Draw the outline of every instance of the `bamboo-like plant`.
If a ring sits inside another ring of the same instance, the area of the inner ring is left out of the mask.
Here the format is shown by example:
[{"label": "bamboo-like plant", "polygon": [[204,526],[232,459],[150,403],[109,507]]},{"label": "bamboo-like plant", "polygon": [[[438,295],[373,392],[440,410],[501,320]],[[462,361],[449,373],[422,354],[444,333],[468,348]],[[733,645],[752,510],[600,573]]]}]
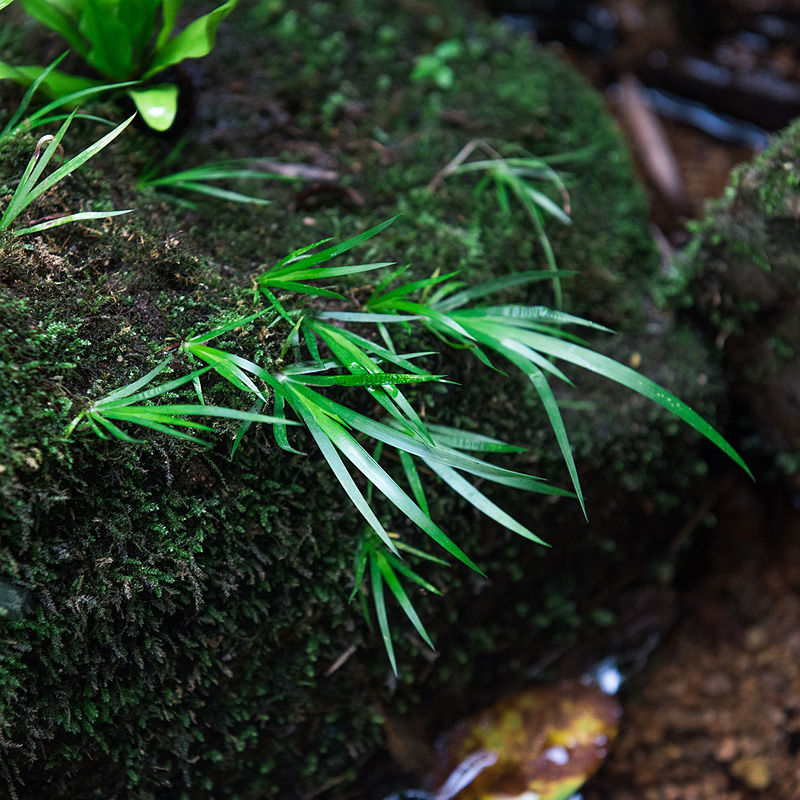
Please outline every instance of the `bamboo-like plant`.
[{"label": "bamboo-like plant", "polygon": [[[204,365],[162,384],[153,383],[169,367],[178,364],[170,357],[140,379],[88,405],[70,424],[70,434],[84,418],[97,435],[134,441],[117,423],[132,423],[193,442],[208,443],[183,427],[212,434],[212,427],[195,421],[196,415],[229,419],[240,422],[233,444],[234,453],[252,422],[270,423],[277,446],[290,454],[303,455],[289,440],[290,424],[304,428],[367,527],[356,560],[354,594],[368,573],[379,627],[392,667],[397,669],[386,608],[386,587],[426,643],[432,643],[400,578],[434,591],[402,558],[403,553],[434,561],[439,559],[407,545],[387,528],[389,517],[379,511],[374,496],[376,489],[396,512],[421,530],[451,556],[480,573],[480,569],[431,517],[419,464],[476,509],[517,534],[543,545],[541,538],[501,508],[469,479],[545,494],[583,498],[567,432],[547,377],[570,381],[553,358],[596,372],[658,403],[701,433],[747,471],[740,457],[718,432],[683,402],[638,372],[590,349],[581,340],[561,328],[569,324],[608,330],[560,311],[525,305],[475,305],[501,290],[553,276],[547,271],[511,275],[471,287],[451,275],[432,276],[391,287],[407,268],[396,269],[378,283],[362,311],[318,309],[320,299],[346,299],[338,290],[316,284],[392,266],[390,261],[341,266],[324,264],[378,234],[393,221],[389,220],[343,242],[325,247],[326,241],[298,249],[256,277],[256,288],[269,305],[249,316],[230,320],[207,332],[191,335],[171,348]],[[429,372],[417,363],[431,352],[398,353],[390,330],[394,326],[426,328],[445,345],[469,350],[486,365],[497,370],[491,358],[498,355],[523,371],[541,397],[572,480],[576,494],[551,485],[539,478],[496,465],[486,458],[525,450],[486,436],[431,424],[412,405],[401,389],[404,384],[446,381],[446,376]],[[260,317],[263,324],[288,326],[282,357],[292,350],[294,361],[271,370],[244,355],[209,345],[209,341],[235,329],[247,330]],[[206,405],[202,379],[211,370],[239,391],[249,411]],[[327,391],[367,391],[382,413],[375,417],[328,395]],[[148,403],[192,385],[197,402]],[[375,326],[383,343],[351,330],[353,325]],[[399,468],[387,468],[380,463],[386,450],[394,450]],[[287,306],[285,295],[294,293],[301,302]],[[272,416],[261,413],[271,400]]]}]

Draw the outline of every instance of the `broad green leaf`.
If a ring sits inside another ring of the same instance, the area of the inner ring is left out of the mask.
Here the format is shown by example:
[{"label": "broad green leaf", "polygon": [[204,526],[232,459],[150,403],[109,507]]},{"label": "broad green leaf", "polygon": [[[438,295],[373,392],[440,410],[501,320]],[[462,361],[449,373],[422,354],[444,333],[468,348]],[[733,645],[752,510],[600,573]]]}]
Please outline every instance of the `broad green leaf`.
[{"label": "broad green leaf", "polygon": [[155,46],[156,53],[165,46],[173,31],[178,13],[182,4],[183,0],[162,0],[162,25],[157,38]]},{"label": "broad green leaf", "polygon": [[142,117],[148,126],[154,130],[161,132],[168,130],[172,125],[177,114],[178,94],[178,86],[171,83],[161,83],[156,85],[137,90],[129,89],[128,93]]},{"label": "broad green leaf", "polygon": [[74,51],[85,59],[90,44],[81,36],[78,27],[81,13],[85,4],[84,0],[21,0],[21,4],[27,13],[63,37]]},{"label": "broad green leaf", "polygon": [[148,68],[142,76],[145,80],[169,67],[189,58],[200,58],[206,56],[213,48],[217,31],[221,23],[227,15],[231,13],[238,3],[238,0],[229,0],[211,12],[190,23],[186,28],[173,38],[162,42],[161,46],[156,50]]},{"label": "broad green leaf", "polygon": [[[50,70],[39,86],[50,98],[58,99],[70,94],[94,87],[105,85],[102,80],[69,75],[58,70]],[[20,66],[13,66],[0,61],[0,79],[9,79],[26,86],[31,84],[48,68],[36,65]]]},{"label": "broad green leaf", "polygon": [[[133,77],[133,42],[134,32],[119,17],[119,10],[124,0],[115,0],[112,6],[97,0],[88,0],[83,7],[79,24],[79,31],[83,38],[90,43],[90,48],[84,57],[87,63],[96,69],[99,73],[117,80],[125,80]],[[136,0],[144,8],[147,4],[147,0]]]}]

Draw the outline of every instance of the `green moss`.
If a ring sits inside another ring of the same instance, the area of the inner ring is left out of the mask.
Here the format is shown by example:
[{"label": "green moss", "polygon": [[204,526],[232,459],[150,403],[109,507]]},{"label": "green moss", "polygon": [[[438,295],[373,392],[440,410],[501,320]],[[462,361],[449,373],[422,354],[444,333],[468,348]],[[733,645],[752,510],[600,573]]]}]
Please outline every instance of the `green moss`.
[{"label": "green moss", "polygon": [[[713,412],[715,381],[688,330],[676,331],[645,300],[658,261],[647,233],[645,206],[619,137],[596,96],[553,54],[463,12],[432,21],[382,4],[305,2],[291,9],[266,1],[236,13],[204,68],[216,81],[197,97],[201,115],[187,150],[197,159],[264,154],[336,169],[347,192],[308,194],[278,183],[266,191],[273,204],[262,209],[211,204],[189,211],[135,185],[135,170],[164,147],[133,132],[44,199],[35,214],[59,213],[96,199],[137,210],[135,216],[28,240],[0,237],[0,521],[0,603],[19,610],[0,618],[0,734],[12,747],[0,749],[0,768],[21,797],[130,798],[303,796],[332,780],[352,781],[356,767],[382,740],[382,707],[401,712],[437,696],[445,708],[458,709],[486,654],[504,653],[481,678],[501,682],[537,658],[550,642],[577,638],[588,597],[629,571],[630,559],[646,564],[670,533],[680,490],[703,465],[689,436],[644,402],[581,377],[581,391],[563,393],[593,523],[586,527],[576,504],[502,497],[554,546],[549,552],[482,521],[442,492],[431,494],[432,511],[492,578],[420,567],[446,597],[415,596],[415,603],[442,650],[432,670],[427,650],[393,609],[402,669],[393,681],[379,641],[347,598],[353,578],[350,561],[361,525],[300,433],[308,458],[288,457],[264,431],[251,430],[233,462],[227,457],[228,428],[210,453],[155,435],[136,447],[98,440],[86,429],[65,440],[64,427],[87,402],[145,373],[168,341],[250,308],[252,271],[321,236],[345,238],[401,210],[401,220],[358,252],[359,258],[413,262],[416,276],[461,269],[468,281],[537,266],[543,257],[521,210],[503,218],[490,195],[476,199],[470,181],[449,181],[433,196],[424,188],[439,169],[474,136],[509,138],[542,155],[593,148],[569,169],[575,225],[551,232],[561,265],[580,274],[569,286],[569,310],[621,326],[651,325],[648,333],[607,343],[622,361],[638,351],[644,368],[704,412]],[[563,483],[566,473],[534,394],[522,379],[499,380],[457,354],[446,354],[439,366],[462,386],[425,386],[415,398],[431,418],[530,445],[519,466]],[[408,81],[415,62],[443,37],[463,40],[451,90]],[[23,136],[0,152],[0,186],[11,188],[35,142]],[[262,329],[256,342],[230,334],[229,343],[267,364],[277,359],[281,333]],[[97,133],[91,125],[76,125],[68,148],[77,150]],[[260,93],[228,91],[237,80],[258,85]],[[352,645],[358,648],[337,671],[325,673]],[[548,288],[530,299],[551,302]],[[220,402],[234,400],[216,386]],[[400,529],[415,544],[423,537]]]},{"label": "green moss", "polygon": [[710,206],[704,219],[694,228],[692,241],[679,267],[677,293],[696,320],[700,319],[722,354],[728,375],[743,408],[742,424],[756,434],[749,439],[754,453],[776,456],[781,463],[789,464],[800,433],[796,410],[799,401],[797,386],[800,379],[794,354],[800,350],[800,337],[796,323],[800,282],[800,260],[796,244],[800,236],[800,184],[796,175],[800,161],[800,125],[794,124],[781,134],[763,154],[734,171],[724,196]]}]

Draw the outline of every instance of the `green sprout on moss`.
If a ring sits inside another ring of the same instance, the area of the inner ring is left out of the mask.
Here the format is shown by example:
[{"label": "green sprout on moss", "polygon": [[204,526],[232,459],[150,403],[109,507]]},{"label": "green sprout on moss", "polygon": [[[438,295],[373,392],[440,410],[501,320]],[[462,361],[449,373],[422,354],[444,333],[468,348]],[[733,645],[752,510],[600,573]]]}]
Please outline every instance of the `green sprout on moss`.
[{"label": "green sprout on moss", "polygon": [[[470,350],[482,363],[497,370],[486,351],[501,356],[522,371],[537,391],[554,432],[582,509],[586,513],[583,496],[565,425],[555,396],[548,382],[548,375],[572,385],[572,381],[552,360],[558,359],[603,376],[659,404],[707,438],[750,474],[742,459],[721,435],[697,413],[671,393],[633,369],[588,348],[583,340],[562,330],[563,325],[581,326],[609,332],[607,328],[569,314],[542,306],[530,306],[514,304],[468,307],[474,300],[481,300],[497,292],[542,279],[547,274],[539,271],[513,274],[467,289],[461,281],[447,280],[450,276],[438,277],[384,291],[380,287],[366,303],[366,309],[389,316],[393,313],[418,315],[420,322],[442,341],[453,347]],[[421,286],[432,289],[439,286],[423,303],[412,298]]]},{"label": "green sprout on moss", "polygon": [[422,83],[430,82],[439,89],[445,91],[453,87],[455,79],[455,73],[447,62],[457,58],[462,55],[464,48],[461,42],[453,39],[440,42],[431,53],[422,55],[417,58],[410,76],[411,82]]},{"label": "green sprout on moss", "polygon": [[[560,328],[567,324],[607,330],[565,313],[538,306],[476,305],[495,293],[551,277],[547,271],[511,275],[471,287],[451,275],[434,276],[391,287],[407,268],[396,269],[379,282],[360,311],[321,309],[321,301],[347,299],[329,286],[338,279],[392,266],[388,261],[334,267],[324,263],[381,233],[393,220],[388,220],[346,241],[320,249],[328,240],[296,250],[256,277],[256,289],[268,302],[267,308],[180,341],[174,349],[202,367],[162,384],[152,382],[176,360],[167,358],[142,378],[91,404],[72,421],[68,434],[84,419],[98,436],[134,441],[117,423],[131,423],[194,442],[208,443],[184,428],[210,433],[212,428],[187,418],[204,415],[239,421],[233,453],[252,422],[271,423],[277,447],[294,455],[304,454],[289,442],[288,425],[304,427],[367,527],[356,560],[354,595],[368,574],[378,623],[393,670],[397,668],[386,608],[387,587],[424,641],[433,646],[400,579],[404,578],[428,590],[437,591],[402,560],[403,552],[434,561],[438,560],[402,543],[387,522],[397,512],[460,562],[482,574],[480,569],[431,517],[425,485],[436,478],[478,511],[536,544],[544,541],[499,506],[471,480],[550,495],[577,497],[584,502],[563,419],[546,377],[570,380],[552,360],[557,359],[596,372],[660,404],[701,433],[747,470],[739,455],[707,422],[669,392],[635,371],[587,348],[583,341]],[[445,381],[445,375],[430,373],[414,362],[431,352],[398,353],[391,332],[392,326],[425,328],[446,346],[467,350],[500,374],[490,358],[499,356],[515,365],[530,379],[543,402],[572,479],[576,494],[550,485],[537,477],[499,466],[483,457],[522,453],[525,449],[490,437],[430,423],[414,409],[400,388],[405,384]],[[289,330],[280,360],[291,350],[294,362],[268,368],[240,354],[207,344],[210,340],[241,327],[245,332],[260,318],[269,326],[288,324]],[[236,389],[252,405],[249,411],[206,405],[201,380],[211,371]],[[377,405],[377,414],[359,411],[327,393],[366,390]],[[199,402],[149,403],[191,385]],[[383,343],[350,330],[355,325],[374,326]],[[390,515],[377,511],[376,490],[388,504]],[[298,307],[285,305],[287,292],[301,297]],[[271,399],[272,416],[261,413]],[[391,464],[382,465],[384,455],[391,456]]]},{"label": "green sprout on moss", "polygon": [[[378,539],[370,529],[366,529],[357,549],[354,561],[355,582],[350,601],[354,599],[368,572],[375,612],[384,645],[393,671],[397,675],[397,664],[386,607],[385,586],[396,599],[409,620],[424,641],[431,649],[436,649],[401,581],[401,577],[413,582],[424,590],[441,596],[440,591],[411,568],[406,561],[385,550]],[[441,566],[448,566],[446,561],[404,543],[394,534],[389,534],[402,554],[434,563]],[[365,605],[363,611],[368,623],[370,618]]]},{"label": "green sprout on moss", "polygon": [[[42,195],[84,164],[117,137],[132,121],[135,115],[130,117],[107,134],[59,167],[46,177],[41,177],[57,151],[76,112],[72,112],[63,123],[54,136],[48,135],[40,139],[21,177],[18,185],[0,219],[0,232],[9,230],[21,213]],[[82,220],[105,218],[130,213],[130,210],[104,212],[82,212],[72,213],[43,221],[27,227],[17,228],[11,231],[14,235],[23,235],[37,232],[69,223]]]},{"label": "green sprout on moss", "polygon": [[[182,0],[20,0],[27,13],[63,37],[75,53],[105,79],[99,80],[50,70],[41,87],[54,98],[62,98],[73,93],[104,85],[109,78],[114,83],[136,81],[136,88],[129,86],[126,90],[147,125],[160,132],[171,128],[177,113],[179,87],[170,81],[152,82],[159,74],[187,59],[205,57],[213,48],[219,25],[238,4],[238,0],[228,0],[192,22],[177,35],[173,35]],[[35,66],[13,66],[0,62],[0,78],[10,79],[27,85],[36,80],[46,68]]]},{"label": "green sprout on moss", "polygon": [[[432,193],[447,176],[478,173],[481,177],[475,189],[475,194],[480,195],[491,186],[494,190],[499,206],[504,214],[510,214],[512,195],[522,207],[532,223],[538,240],[543,250],[547,266],[552,273],[555,306],[560,309],[563,304],[563,291],[554,252],[545,228],[546,215],[552,217],[566,225],[571,225],[569,196],[562,177],[551,165],[555,160],[537,157],[520,147],[503,142],[497,144],[500,149],[513,152],[518,155],[505,156],[483,139],[474,139],[467,143],[451,161],[438,172],[427,187]],[[538,183],[553,186],[561,195],[561,206],[537,188]],[[484,153],[488,158],[469,160],[476,150]],[[560,161],[578,158],[582,153],[574,153],[567,157],[562,157]]]},{"label": "green sprout on moss", "polygon": [[173,165],[182,163],[184,150],[187,142],[185,138],[159,162],[154,160],[141,173],[138,180],[139,188],[150,187],[160,191],[177,192],[182,193],[189,192],[213,197],[224,201],[257,205],[267,205],[269,201],[254,195],[236,191],[217,185],[218,181],[286,181],[294,183],[299,182],[300,178],[260,168],[265,166],[265,159],[255,158],[228,159],[170,171]]}]

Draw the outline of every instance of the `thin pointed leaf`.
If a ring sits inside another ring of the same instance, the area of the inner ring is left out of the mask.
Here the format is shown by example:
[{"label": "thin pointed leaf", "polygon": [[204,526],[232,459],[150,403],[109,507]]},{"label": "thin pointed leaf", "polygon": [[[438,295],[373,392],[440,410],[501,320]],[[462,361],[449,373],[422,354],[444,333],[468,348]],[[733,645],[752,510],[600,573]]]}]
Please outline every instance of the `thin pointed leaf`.
[{"label": "thin pointed leaf", "polygon": [[546,543],[494,503],[453,469],[449,467],[431,460],[424,459],[426,464],[456,492],[469,503],[491,519],[512,531],[539,544],[546,545]]},{"label": "thin pointed leaf", "polygon": [[[134,384],[112,393],[101,399],[94,404],[95,409],[102,410],[113,407],[119,407],[152,399],[181,386],[208,372],[212,367],[208,366],[193,371],[188,374],[146,390],[132,394],[126,393]],[[140,379],[137,384],[145,379]],[[121,390],[125,394],[119,394]]]},{"label": "thin pointed leaf", "polygon": [[397,665],[387,616],[384,593],[383,581],[378,562],[373,551],[370,560],[370,571],[373,599],[379,627],[383,641],[393,672],[397,675]]},{"label": "thin pointed leaf", "polygon": [[736,451],[717,431],[696,412],[672,394],[650,379],[630,368],[608,357],[574,344],[531,332],[528,337],[536,349],[601,375],[640,394],[665,408],[697,431],[714,444],[734,461],[752,478],[752,473]]},{"label": "thin pointed leaf", "polygon": [[133,209],[123,210],[104,212],[80,212],[73,214],[69,214],[24,228],[17,228],[12,232],[16,236],[25,235],[38,232],[81,220],[104,219],[126,214],[132,213]]},{"label": "thin pointed leaf", "polygon": [[376,551],[375,556],[377,560],[380,572],[389,589],[395,597],[408,618],[414,627],[429,647],[434,650],[433,644],[419,617],[403,587],[387,560],[382,553]]},{"label": "thin pointed leaf", "polygon": [[344,429],[324,414],[319,415],[319,421],[325,419],[328,431],[323,430],[311,408],[301,405],[298,411],[305,424],[337,479],[356,508],[375,532],[392,552],[397,552],[395,546],[354,482],[337,451],[329,435],[329,431],[335,426],[344,433]]},{"label": "thin pointed leaf", "polygon": [[480,574],[484,574],[472,561],[416,504],[345,429],[325,416],[320,416],[317,421],[322,429],[333,443],[358,470],[370,481],[406,516],[449,553]]},{"label": "thin pointed leaf", "polygon": [[103,402],[111,401],[121,399],[133,394],[148,384],[159,374],[173,363],[173,359],[170,357],[161,362],[144,376],[128,385],[110,393],[103,398]]},{"label": "thin pointed leaf", "polygon": [[543,372],[531,364],[531,370],[528,374],[529,379],[538,393],[555,435],[570,476],[571,481],[585,518],[588,519],[585,503],[575,462],[562,416],[556,400]]},{"label": "thin pointed leaf", "polygon": [[430,512],[422,483],[417,469],[412,457],[406,452],[401,449],[398,453],[406,478],[415,500],[426,516],[430,517]]}]

